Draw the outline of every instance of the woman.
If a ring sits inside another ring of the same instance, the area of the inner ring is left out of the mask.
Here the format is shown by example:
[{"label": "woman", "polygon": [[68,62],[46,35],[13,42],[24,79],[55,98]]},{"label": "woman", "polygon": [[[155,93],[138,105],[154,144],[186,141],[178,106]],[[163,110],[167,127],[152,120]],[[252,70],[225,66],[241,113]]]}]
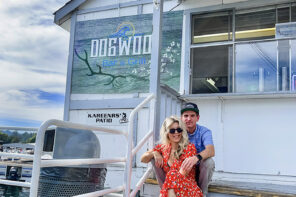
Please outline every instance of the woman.
[{"label": "woman", "polygon": [[141,160],[142,162],[146,163],[150,162],[152,158],[158,160],[156,152],[159,152],[163,157],[163,163],[162,167],[166,174],[166,178],[164,183],[160,192],[160,197],[172,197],[176,196],[189,197],[203,197],[202,193],[197,184],[195,180],[195,167],[193,167],[189,173],[185,171],[180,167],[185,158],[190,157],[197,154],[195,148],[193,144],[189,143],[186,128],[180,119],[174,116],[165,119],[160,130],[161,144],[159,144],[152,150],[148,151],[142,155]]}]

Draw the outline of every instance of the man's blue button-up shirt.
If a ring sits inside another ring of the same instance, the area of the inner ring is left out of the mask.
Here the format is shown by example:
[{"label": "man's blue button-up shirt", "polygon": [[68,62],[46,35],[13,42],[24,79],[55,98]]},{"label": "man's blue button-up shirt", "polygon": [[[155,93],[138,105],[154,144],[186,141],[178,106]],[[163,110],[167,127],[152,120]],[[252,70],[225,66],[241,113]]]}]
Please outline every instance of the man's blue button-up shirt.
[{"label": "man's blue button-up shirt", "polygon": [[196,148],[198,153],[202,152],[205,148],[206,145],[213,145],[212,132],[207,128],[203,126],[196,124],[196,129],[193,134],[188,133],[189,141],[194,144]]}]

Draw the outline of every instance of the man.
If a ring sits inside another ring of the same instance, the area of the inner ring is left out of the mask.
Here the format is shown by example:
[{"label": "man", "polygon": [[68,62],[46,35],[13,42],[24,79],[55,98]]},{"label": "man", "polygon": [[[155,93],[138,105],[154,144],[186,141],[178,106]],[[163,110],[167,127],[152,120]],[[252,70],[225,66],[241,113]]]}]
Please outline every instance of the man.
[{"label": "man", "polygon": [[198,155],[188,158],[183,161],[182,166],[185,171],[190,171],[194,165],[198,165],[200,171],[198,184],[203,192],[204,196],[206,196],[208,192],[208,186],[213,174],[214,170],[215,164],[212,158],[215,154],[214,144],[213,143],[211,130],[205,127],[198,124],[197,123],[200,117],[199,114],[199,110],[196,104],[192,103],[186,103],[183,107],[181,111],[181,120],[186,124],[186,128],[188,133],[189,141],[194,144],[197,149]]},{"label": "man", "polygon": [[[204,197],[208,194],[208,185],[212,177],[215,165],[215,164],[212,158],[215,154],[214,146],[213,143],[211,130],[205,127],[198,124],[197,123],[200,117],[199,114],[199,110],[196,104],[192,103],[186,103],[181,110],[181,120],[185,123],[186,127],[188,133],[189,141],[194,144],[197,150],[198,155],[188,158],[183,161],[182,166],[185,171],[190,171],[195,164],[200,170],[198,184],[202,190]],[[156,175],[156,177],[161,187],[164,181],[165,177],[164,173],[162,169],[163,162],[162,157],[159,153],[155,153],[155,162],[153,159],[152,162]]]}]

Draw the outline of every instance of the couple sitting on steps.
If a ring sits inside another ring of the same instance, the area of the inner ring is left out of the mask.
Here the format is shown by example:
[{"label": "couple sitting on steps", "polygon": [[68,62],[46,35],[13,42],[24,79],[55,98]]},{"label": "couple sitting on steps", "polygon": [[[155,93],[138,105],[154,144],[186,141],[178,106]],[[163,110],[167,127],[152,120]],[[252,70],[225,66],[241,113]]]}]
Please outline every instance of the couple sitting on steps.
[{"label": "couple sitting on steps", "polygon": [[213,173],[215,164],[212,158],[215,154],[211,130],[197,124],[199,117],[199,110],[196,104],[192,103],[186,103],[181,110],[181,121],[176,115],[165,119],[160,130],[160,144],[156,145],[153,149],[148,151],[142,155],[141,161],[145,163],[152,162],[156,175],[156,176],[161,188],[160,197],[173,197],[177,196],[186,197],[205,197],[208,192],[208,185]]}]

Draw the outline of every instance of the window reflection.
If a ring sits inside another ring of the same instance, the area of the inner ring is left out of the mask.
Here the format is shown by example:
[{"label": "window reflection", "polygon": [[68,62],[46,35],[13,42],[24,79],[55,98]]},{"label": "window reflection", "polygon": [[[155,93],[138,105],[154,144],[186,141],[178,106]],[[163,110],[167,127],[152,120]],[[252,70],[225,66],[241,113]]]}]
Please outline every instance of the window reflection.
[{"label": "window reflection", "polygon": [[235,76],[236,92],[268,92],[277,90],[277,80],[276,76],[277,72],[277,64],[276,60],[277,54],[276,45],[276,41],[272,41],[268,42],[259,43],[253,42],[245,44],[236,44],[236,65]]}]

